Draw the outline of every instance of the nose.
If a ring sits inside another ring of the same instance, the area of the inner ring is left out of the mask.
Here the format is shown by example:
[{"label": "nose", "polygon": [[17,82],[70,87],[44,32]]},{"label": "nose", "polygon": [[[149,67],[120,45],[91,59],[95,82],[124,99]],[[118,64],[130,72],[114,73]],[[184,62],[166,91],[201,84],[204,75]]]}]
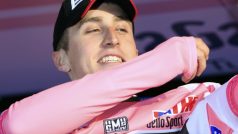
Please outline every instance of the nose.
[{"label": "nose", "polygon": [[105,34],[104,41],[103,42],[103,46],[106,47],[113,47],[119,45],[119,42],[118,37],[115,30],[113,28],[109,28]]}]

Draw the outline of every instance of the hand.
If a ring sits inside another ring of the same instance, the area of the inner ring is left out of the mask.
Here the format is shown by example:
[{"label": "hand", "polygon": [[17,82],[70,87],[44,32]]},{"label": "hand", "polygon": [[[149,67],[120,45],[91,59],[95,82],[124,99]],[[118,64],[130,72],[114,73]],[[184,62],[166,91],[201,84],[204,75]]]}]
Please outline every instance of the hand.
[{"label": "hand", "polygon": [[199,76],[205,71],[206,67],[206,62],[208,59],[209,55],[209,51],[210,51],[208,47],[204,41],[200,38],[195,38],[196,45],[197,51],[197,69],[195,70],[193,74],[190,78],[183,76],[182,77],[182,81],[186,83],[187,83],[192,80],[195,76]]}]

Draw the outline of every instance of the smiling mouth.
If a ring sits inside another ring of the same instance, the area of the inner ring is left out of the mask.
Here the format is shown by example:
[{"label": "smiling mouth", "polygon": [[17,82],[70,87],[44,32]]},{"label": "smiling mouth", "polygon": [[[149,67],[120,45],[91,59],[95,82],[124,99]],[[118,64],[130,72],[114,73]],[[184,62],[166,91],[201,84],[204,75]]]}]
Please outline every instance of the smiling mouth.
[{"label": "smiling mouth", "polygon": [[120,57],[116,56],[106,56],[102,58],[99,60],[99,63],[105,64],[108,63],[121,63],[125,61]]}]

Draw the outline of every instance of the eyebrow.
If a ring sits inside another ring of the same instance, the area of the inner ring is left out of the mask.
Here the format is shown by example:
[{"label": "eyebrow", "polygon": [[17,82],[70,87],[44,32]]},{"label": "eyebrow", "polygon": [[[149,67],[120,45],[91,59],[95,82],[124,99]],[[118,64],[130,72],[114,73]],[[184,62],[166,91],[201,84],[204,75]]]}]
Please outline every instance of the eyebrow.
[{"label": "eyebrow", "polygon": [[[80,27],[84,24],[90,22],[94,22],[99,23],[103,21],[102,17],[98,16],[97,17],[85,18],[80,21],[79,26]],[[127,17],[123,16],[115,16],[114,18],[115,22],[123,21],[127,21],[130,22],[130,21]]]},{"label": "eyebrow", "polygon": [[100,17],[93,17],[89,18],[85,18],[80,21],[80,25],[83,25],[84,23],[93,22],[102,22],[102,18]]}]

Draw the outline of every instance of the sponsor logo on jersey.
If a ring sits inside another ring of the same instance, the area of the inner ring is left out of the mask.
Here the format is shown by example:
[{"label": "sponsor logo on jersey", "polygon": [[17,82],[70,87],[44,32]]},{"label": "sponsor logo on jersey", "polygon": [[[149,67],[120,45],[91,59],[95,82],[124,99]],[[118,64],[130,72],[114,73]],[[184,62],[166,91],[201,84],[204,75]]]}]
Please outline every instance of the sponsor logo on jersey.
[{"label": "sponsor logo on jersey", "polygon": [[214,126],[210,126],[211,132],[211,134],[222,134],[222,131],[218,128]]},{"label": "sponsor logo on jersey", "polygon": [[180,102],[175,105],[170,109],[166,111],[160,110],[154,110],[152,111],[153,117],[153,121],[147,124],[146,127],[149,128],[156,128],[167,129],[182,128],[186,119],[183,119],[183,115],[187,113],[191,112],[194,106],[197,101],[198,97],[196,96],[189,96],[185,98]]},{"label": "sponsor logo on jersey", "polygon": [[194,105],[196,102],[198,98],[199,97],[194,96],[190,96],[183,99],[183,100],[174,106],[172,107],[173,108],[166,111],[158,110],[153,110],[153,119],[156,119],[164,115],[176,115],[181,113],[190,112],[194,106]]},{"label": "sponsor logo on jersey", "polygon": [[117,118],[109,119],[103,121],[104,126],[104,130],[105,134],[113,133],[118,132],[127,131],[129,130],[129,126],[127,117],[121,117]]},{"label": "sponsor logo on jersey", "polygon": [[179,128],[183,126],[184,125],[183,122],[183,116],[181,115],[177,117],[172,117],[168,116],[161,118],[163,117],[160,117],[147,124],[147,126],[145,127],[150,128],[167,128],[172,129],[174,127],[179,127]]}]

